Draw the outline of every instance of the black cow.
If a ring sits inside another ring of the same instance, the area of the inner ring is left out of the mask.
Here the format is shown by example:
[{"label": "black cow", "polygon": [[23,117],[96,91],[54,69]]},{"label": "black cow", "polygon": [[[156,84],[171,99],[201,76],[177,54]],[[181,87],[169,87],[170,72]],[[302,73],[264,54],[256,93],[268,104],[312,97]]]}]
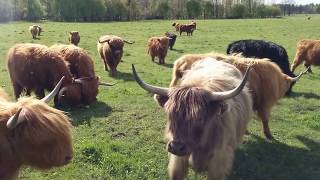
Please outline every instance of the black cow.
[{"label": "black cow", "polygon": [[[236,41],[228,45],[227,52],[227,54],[240,53],[245,57],[266,58],[270,59],[270,60],[278,65],[281,69],[284,74],[286,74],[291,77],[295,77],[295,76],[290,69],[290,66],[287,53],[284,47],[281,46],[272,42],[261,40],[255,40],[250,39],[246,40],[242,40]],[[291,93],[291,88],[288,90],[287,95]]]},{"label": "black cow", "polygon": [[167,32],[166,31],[165,36],[170,38],[169,41],[169,46],[170,50],[172,50],[176,40],[177,35],[171,32]]}]

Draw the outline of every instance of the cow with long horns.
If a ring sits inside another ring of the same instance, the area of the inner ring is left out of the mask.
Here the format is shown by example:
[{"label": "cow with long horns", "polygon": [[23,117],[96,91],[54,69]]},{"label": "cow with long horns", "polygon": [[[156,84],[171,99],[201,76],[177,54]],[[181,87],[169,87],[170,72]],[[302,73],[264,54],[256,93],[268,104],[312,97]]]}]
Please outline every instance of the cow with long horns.
[{"label": "cow with long horns", "polygon": [[[240,56],[228,56],[223,54],[215,53],[209,53],[207,54],[191,54],[185,55],[176,60],[174,64],[170,86],[171,87],[178,85],[180,79],[183,78],[185,72],[190,69],[195,62],[200,61],[205,58],[210,57],[215,59],[221,61],[227,62],[234,65],[244,74],[248,66],[252,66],[249,79],[249,88],[253,95],[253,110],[257,112],[258,117],[262,120],[263,130],[265,136],[269,139],[273,139],[269,126],[269,121],[272,107],[286,93],[293,83],[297,82],[306,71],[302,72],[299,76],[293,78],[281,72],[281,69],[275,64],[266,59],[245,58]],[[159,96],[154,96],[158,101],[160,105],[163,105],[166,99]]]},{"label": "cow with long horns", "polygon": [[23,164],[40,169],[48,169],[68,164],[72,160],[73,154],[71,132],[69,118],[62,112],[47,105],[46,103],[50,101],[58,92],[63,80],[62,78],[51,93],[40,101],[33,98],[21,98],[16,102],[7,102],[5,93],[0,88],[0,171],[0,179],[7,180],[13,180],[17,178],[19,170]]},{"label": "cow with long horns", "polygon": [[[71,73],[75,79],[74,82],[79,84],[81,89],[81,103],[87,105],[92,103],[96,101],[96,97],[98,94],[98,86],[100,85],[111,86],[111,84],[99,82],[99,78],[95,74],[94,65],[93,61],[86,51],[83,49],[74,45],[57,44],[50,47],[49,50],[54,52],[60,55],[68,64],[69,69]],[[64,96],[68,96],[67,93],[70,93],[67,88],[62,88],[59,93],[60,101],[64,101]]]},{"label": "cow with long horns", "polygon": [[[62,88],[66,89],[67,93],[63,96],[64,101],[71,105],[77,105],[81,104],[81,87],[79,83],[75,82],[73,77],[68,68],[67,64],[60,55],[54,52],[49,50],[47,46],[36,44],[27,43],[23,44],[17,44],[10,48],[7,54],[8,69],[11,79],[13,86],[16,99],[18,99],[24,89],[29,97],[33,90],[39,99],[45,97],[45,90],[52,90],[62,76],[65,76],[65,79],[62,84]],[[55,98],[55,105],[59,105],[62,103],[58,100],[62,98],[57,96]]]},{"label": "cow with long horns", "polygon": [[165,88],[153,86],[145,83],[140,79],[133,68],[134,77],[140,86],[147,91],[163,97],[167,99],[164,105],[164,109],[168,117],[167,126],[165,134],[167,141],[167,150],[170,155],[168,168],[170,179],[184,179],[187,175],[189,163],[196,172],[202,172],[207,171],[208,179],[224,179],[231,169],[236,145],[240,142],[246,130],[246,126],[252,114],[251,105],[252,107],[251,96],[246,86],[249,68],[243,77],[241,73],[237,68],[230,64],[214,60],[210,58],[194,64],[190,70],[184,76],[180,85],[173,88]]},{"label": "cow with long horns", "polygon": [[105,71],[109,71],[109,68],[112,76],[115,76],[117,72],[117,67],[120,62],[123,55],[123,49],[124,43],[132,44],[135,42],[131,42],[124,39],[120,37],[113,35],[106,35],[100,37],[97,42],[97,49],[104,64],[105,70]]}]

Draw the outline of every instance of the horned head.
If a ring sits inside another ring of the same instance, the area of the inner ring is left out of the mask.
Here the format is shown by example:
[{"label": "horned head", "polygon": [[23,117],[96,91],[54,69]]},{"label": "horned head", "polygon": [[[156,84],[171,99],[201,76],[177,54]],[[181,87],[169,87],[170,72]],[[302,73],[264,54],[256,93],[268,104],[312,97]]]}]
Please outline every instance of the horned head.
[{"label": "horned head", "polygon": [[[238,86],[231,90],[220,92],[212,92],[202,87],[190,86],[182,86],[170,88],[157,87],[146,83],[138,76],[133,65],[132,64],[132,69],[135,80],[142,88],[151,93],[158,95],[158,98],[162,100],[161,104],[164,104],[165,111],[168,117],[167,130],[167,140],[168,138],[167,149],[169,152],[179,156],[185,156],[191,154],[196,146],[196,145],[201,144],[201,137],[206,136],[210,133],[217,133],[223,122],[220,121],[225,112],[227,111],[228,107],[226,100],[233,98],[239,94],[245,86],[248,79],[248,73],[251,67],[248,68],[241,82]],[[209,133],[205,126],[216,127],[216,129],[211,129]],[[214,137],[214,134],[210,134]]]},{"label": "horned head", "polygon": [[63,78],[62,78],[52,92],[47,96],[41,100],[39,100],[32,98],[20,98],[17,103],[13,103],[12,108],[10,108],[14,115],[8,119],[7,123],[8,133],[8,138],[17,157],[22,164],[30,165],[42,169],[47,169],[56,166],[61,166],[69,163],[73,155],[71,134],[69,118],[62,112],[47,105],[46,103],[50,101],[58,92],[62,83]]}]

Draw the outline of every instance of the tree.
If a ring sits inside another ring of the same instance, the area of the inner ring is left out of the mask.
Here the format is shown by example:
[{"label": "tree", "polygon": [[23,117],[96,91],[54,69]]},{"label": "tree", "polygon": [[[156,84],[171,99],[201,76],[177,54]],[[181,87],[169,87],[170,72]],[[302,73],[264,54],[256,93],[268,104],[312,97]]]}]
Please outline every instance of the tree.
[{"label": "tree", "polygon": [[196,18],[200,16],[201,14],[201,5],[199,1],[195,0],[189,0],[186,4],[187,11],[188,17],[189,18]]},{"label": "tree", "polygon": [[170,13],[170,7],[168,1],[165,1],[161,2],[158,4],[157,11],[159,14],[159,16],[161,16],[165,18],[168,18],[170,14],[169,11]]},{"label": "tree", "polygon": [[5,22],[10,21],[14,19],[13,16],[14,18],[14,1],[10,0],[0,0],[0,22]]},{"label": "tree", "polygon": [[236,4],[234,5],[233,5],[231,9],[230,16],[232,18],[243,18],[247,17],[248,13],[248,10],[245,5],[241,4]]},{"label": "tree", "polygon": [[39,0],[27,0],[26,3],[27,1],[26,17],[27,20],[38,20],[42,17],[44,13],[42,7],[43,9],[42,5],[41,5]]}]

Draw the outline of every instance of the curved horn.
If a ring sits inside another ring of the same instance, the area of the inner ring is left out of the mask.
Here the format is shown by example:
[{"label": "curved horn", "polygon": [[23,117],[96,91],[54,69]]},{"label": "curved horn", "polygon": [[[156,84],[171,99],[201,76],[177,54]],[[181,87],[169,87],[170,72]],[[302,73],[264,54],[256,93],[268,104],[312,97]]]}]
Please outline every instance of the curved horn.
[{"label": "curved horn", "polygon": [[133,75],[136,81],[140,86],[142,88],[149,92],[163,96],[168,96],[168,93],[169,89],[167,88],[160,87],[154,86],[147,84],[142,80],[140,78],[136,72],[134,65],[132,63],[132,67]]},{"label": "curved horn", "polygon": [[107,39],[102,40],[98,39],[98,42],[101,43],[108,42],[108,44],[111,39],[109,38]]},{"label": "curved horn", "polygon": [[130,41],[124,39],[123,41],[126,43],[130,44],[134,44],[135,42],[134,41],[130,42]]},{"label": "curved horn", "polygon": [[83,80],[89,80],[95,78],[93,77],[82,77],[80,78],[74,79],[74,82],[78,83],[82,83]]},{"label": "curved horn", "polygon": [[307,73],[311,67],[310,65],[306,70],[302,72],[296,77],[295,78],[291,78],[291,82],[296,82],[300,79],[302,75]]},{"label": "curved horn", "polygon": [[100,82],[97,84],[104,86],[113,86],[117,84],[117,83],[112,84],[104,82]]},{"label": "curved horn", "polygon": [[239,94],[245,86],[246,83],[248,79],[249,73],[248,73],[252,66],[249,66],[246,71],[244,76],[240,84],[235,88],[231,90],[222,92],[212,92],[211,99],[214,101],[225,100],[233,97]]},{"label": "curved horn", "polygon": [[20,114],[22,110],[22,108],[21,108],[14,114],[16,115],[11,116],[9,120],[8,120],[6,125],[8,129],[12,129],[16,127],[16,126],[22,122],[23,122],[23,118],[20,117]]},{"label": "curved horn", "polygon": [[52,91],[53,92],[51,92],[45,97],[40,100],[44,102],[47,103],[52,100],[59,91],[63,81],[65,77],[63,76]]}]

